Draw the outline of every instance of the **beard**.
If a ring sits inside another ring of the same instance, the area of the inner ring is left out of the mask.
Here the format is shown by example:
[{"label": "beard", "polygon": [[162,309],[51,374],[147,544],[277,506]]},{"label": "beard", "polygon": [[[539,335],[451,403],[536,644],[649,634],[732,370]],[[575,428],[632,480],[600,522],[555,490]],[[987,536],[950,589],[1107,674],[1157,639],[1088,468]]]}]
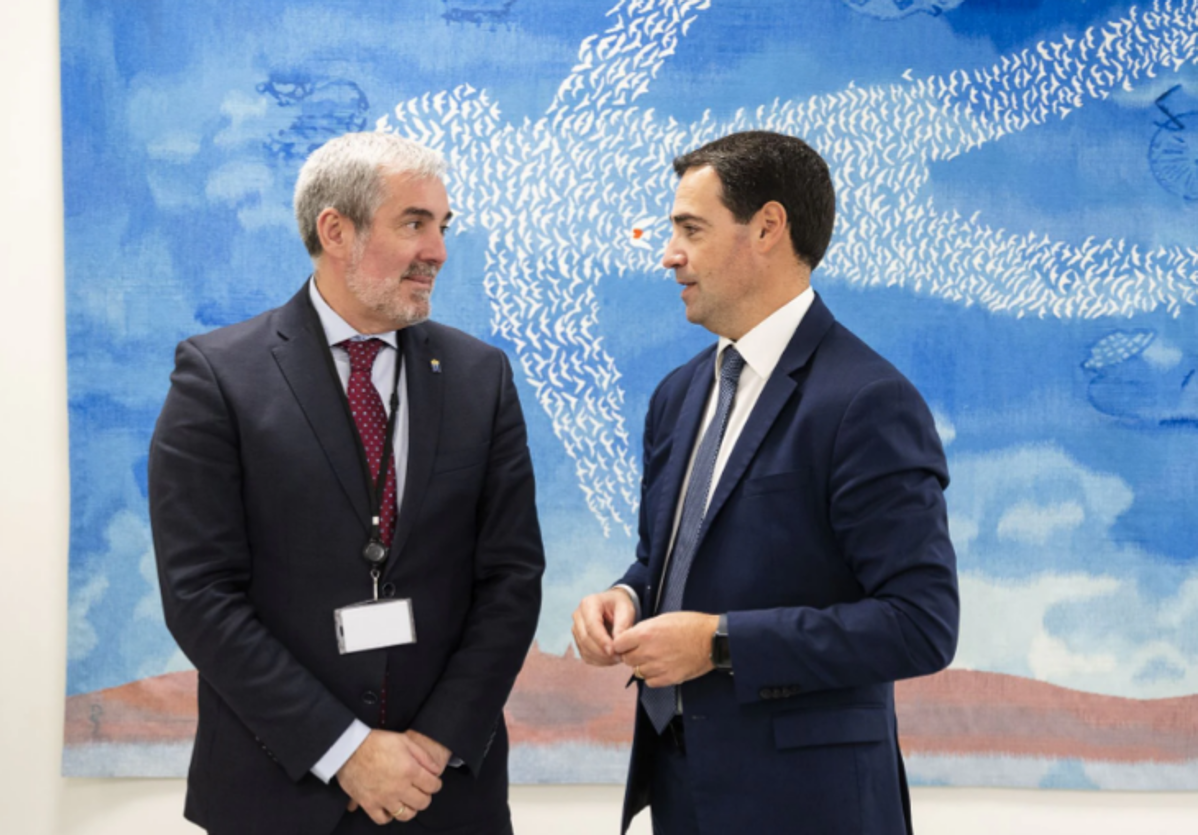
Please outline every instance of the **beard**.
[{"label": "beard", "polygon": [[431,315],[431,288],[404,289],[403,280],[413,277],[435,278],[439,269],[438,265],[425,262],[414,262],[396,279],[372,280],[363,276],[359,270],[362,253],[356,253],[353,261],[349,266],[345,278],[347,289],[362,304],[391,323],[396,330],[402,329],[426,321]]}]

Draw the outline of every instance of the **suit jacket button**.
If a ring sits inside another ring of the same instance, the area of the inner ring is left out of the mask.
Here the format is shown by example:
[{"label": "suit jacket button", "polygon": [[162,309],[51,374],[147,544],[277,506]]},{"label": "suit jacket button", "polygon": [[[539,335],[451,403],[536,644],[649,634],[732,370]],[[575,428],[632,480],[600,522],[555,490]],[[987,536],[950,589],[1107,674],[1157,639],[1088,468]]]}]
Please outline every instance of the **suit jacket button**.
[{"label": "suit jacket button", "polygon": [[382,597],[390,598],[394,598],[396,594],[396,585],[392,582],[385,582],[380,589]]},{"label": "suit jacket button", "polygon": [[374,706],[378,701],[378,695],[372,691],[368,690],[362,693],[361,700],[367,705]]}]

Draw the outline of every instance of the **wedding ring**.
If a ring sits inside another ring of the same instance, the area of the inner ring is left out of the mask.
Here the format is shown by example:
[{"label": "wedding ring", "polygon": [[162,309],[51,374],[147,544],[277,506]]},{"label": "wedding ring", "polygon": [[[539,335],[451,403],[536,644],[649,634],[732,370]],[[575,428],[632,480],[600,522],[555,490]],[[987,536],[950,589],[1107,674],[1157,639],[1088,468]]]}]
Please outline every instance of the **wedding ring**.
[{"label": "wedding ring", "polygon": [[399,809],[392,814],[393,819],[399,819],[407,810],[406,804],[401,803]]},{"label": "wedding ring", "polygon": [[634,677],[638,679],[642,679],[644,678],[640,670],[639,664],[634,667],[633,673]]}]

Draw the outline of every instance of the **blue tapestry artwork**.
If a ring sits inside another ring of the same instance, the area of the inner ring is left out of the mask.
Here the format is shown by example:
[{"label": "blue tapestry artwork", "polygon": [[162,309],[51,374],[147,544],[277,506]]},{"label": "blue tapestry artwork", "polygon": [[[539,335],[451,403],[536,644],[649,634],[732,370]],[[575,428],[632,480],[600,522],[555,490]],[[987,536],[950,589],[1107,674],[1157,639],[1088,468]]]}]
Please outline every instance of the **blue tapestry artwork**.
[{"label": "blue tapestry artwork", "polygon": [[896,686],[901,741],[914,784],[1198,791],[1198,117],[1198,0],[803,0],[331,0],[181,1],[61,0],[61,26],[72,509],[64,773],[79,776],[184,774],[195,726],[195,672],[164,629],[146,508],[146,452],[180,340],[283,304],[311,272],[291,211],[291,190],[304,157],[344,131],[396,131],[444,151],[454,220],[432,315],[506,350],[528,420],[548,562],[538,639],[507,707],[516,782],[622,782],[634,708],[621,671],[585,667],[570,646],[571,613],[581,597],[614,583],[634,556],[644,413],[657,382],[715,338],[686,322],[677,284],[659,261],[670,232],[674,156],[734,130],[763,128],[803,136],[829,160],[840,201],[834,241],[812,282],[837,318],[898,366],[930,403],[950,462],[949,521],[959,560],[963,616],[959,653],[949,671]]}]

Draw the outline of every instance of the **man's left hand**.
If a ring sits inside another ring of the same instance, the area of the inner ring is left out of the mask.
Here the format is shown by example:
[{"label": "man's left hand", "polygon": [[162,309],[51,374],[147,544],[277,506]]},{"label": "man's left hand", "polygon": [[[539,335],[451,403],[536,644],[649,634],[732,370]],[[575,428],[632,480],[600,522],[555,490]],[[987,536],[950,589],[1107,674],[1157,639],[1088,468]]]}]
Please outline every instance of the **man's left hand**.
[{"label": "man's left hand", "polygon": [[437,773],[439,777],[443,772],[452,756],[451,752],[448,748],[425,735],[414,730],[410,729],[403,733],[428,754],[439,767]]},{"label": "man's left hand", "polygon": [[693,612],[671,612],[642,621],[624,631],[614,639],[614,649],[620,659],[651,687],[675,685],[703,675],[714,669],[710,658],[712,637],[718,626],[719,616]]}]

